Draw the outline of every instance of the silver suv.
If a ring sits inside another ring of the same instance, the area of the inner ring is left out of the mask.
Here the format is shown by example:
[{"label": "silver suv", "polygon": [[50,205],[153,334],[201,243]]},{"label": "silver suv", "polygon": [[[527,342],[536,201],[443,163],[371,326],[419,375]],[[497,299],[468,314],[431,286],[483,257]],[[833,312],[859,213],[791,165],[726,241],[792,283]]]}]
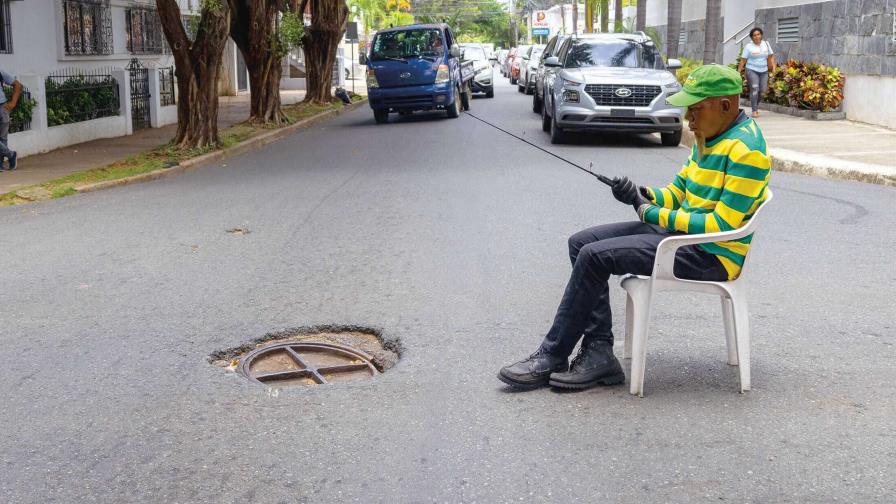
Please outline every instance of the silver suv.
[{"label": "silver suv", "polygon": [[541,108],[543,130],[550,133],[552,143],[562,143],[567,131],[608,131],[645,133],[660,132],[663,145],[674,146],[680,144],[683,122],[683,109],[666,104],[666,97],[681,90],[673,71],[682,66],[678,60],[672,59],[666,65],[650,38],[640,32],[632,34],[594,34],[576,35],[564,41],[557,55],[545,59],[544,65],[553,69],[545,78],[543,104]]}]

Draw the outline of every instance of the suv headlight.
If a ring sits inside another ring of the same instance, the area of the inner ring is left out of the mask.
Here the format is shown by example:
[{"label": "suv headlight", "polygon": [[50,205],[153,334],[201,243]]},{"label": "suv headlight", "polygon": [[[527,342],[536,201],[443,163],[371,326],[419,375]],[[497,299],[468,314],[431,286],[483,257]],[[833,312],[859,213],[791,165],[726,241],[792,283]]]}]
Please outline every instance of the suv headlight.
[{"label": "suv headlight", "polygon": [[674,81],[670,83],[665,85],[664,87],[666,91],[672,93],[680,91],[682,87],[680,83],[676,81]]},{"label": "suv headlight", "polygon": [[563,89],[562,100],[569,103],[579,103],[579,94],[577,90]]}]

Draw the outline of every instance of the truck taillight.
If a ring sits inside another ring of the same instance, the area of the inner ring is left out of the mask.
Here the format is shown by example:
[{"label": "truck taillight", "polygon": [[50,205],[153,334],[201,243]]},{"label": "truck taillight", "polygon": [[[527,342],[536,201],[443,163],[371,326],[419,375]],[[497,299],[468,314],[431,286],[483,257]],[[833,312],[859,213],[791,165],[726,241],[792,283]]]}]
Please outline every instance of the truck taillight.
[{"label": "truck taillight", "polygon": [[376,78],[374,70],[371,68],[367,68],[367,74],[366,79],[368,88],[378,88],[378,82]]},{"label": "truck taillight", "polygon": [[449,67],[444,64],[439,65],[435,80],[435,84],[445,83],[449,82]]}]

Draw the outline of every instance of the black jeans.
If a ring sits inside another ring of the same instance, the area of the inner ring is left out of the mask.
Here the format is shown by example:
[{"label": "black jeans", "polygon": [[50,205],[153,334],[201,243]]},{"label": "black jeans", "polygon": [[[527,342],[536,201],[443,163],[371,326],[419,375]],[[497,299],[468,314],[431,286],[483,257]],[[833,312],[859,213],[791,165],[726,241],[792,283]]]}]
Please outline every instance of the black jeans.
[{"label": "black jeans", "polygon": [[[582,334],[587,339],[595,339],[613,342],[612,326],[608,280],[611,275],[635,274],[640,275],[651,275],[657,247],[663,239],[675,234],[660,227],[635,221],[598,226],[578,232],[569,238],[569,252],[573,270],[553,323],[542,344],[542,349],[559,356],[569,356]],[[677,251],[673,274],[680,278],[709,281],[727,281],[727,272],[715,256],[695,246],[684,246]]]}]

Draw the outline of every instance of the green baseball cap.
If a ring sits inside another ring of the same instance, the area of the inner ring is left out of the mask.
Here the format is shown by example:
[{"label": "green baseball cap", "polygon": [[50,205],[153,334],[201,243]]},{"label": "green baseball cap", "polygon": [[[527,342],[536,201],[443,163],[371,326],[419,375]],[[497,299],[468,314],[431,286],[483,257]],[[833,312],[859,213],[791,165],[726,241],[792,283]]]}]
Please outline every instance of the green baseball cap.
[{"label": "green baseball cap", "polygon": [[685,82],[682,90],[668,97],[666,102],[672,105],[682,107],[687,107],[707,98],[722,96],[741,95],[743,83],[740,73],[736,70],[729,67],[717,64],[702,65],[691,72]]}]

